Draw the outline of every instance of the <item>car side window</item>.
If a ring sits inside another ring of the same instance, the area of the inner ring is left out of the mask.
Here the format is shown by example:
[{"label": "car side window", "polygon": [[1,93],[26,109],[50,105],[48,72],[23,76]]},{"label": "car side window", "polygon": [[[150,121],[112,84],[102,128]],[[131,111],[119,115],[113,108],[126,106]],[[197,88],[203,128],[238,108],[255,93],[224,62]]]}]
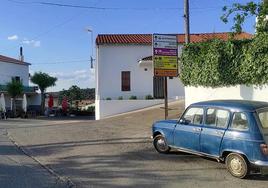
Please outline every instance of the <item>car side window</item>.
[{"label": "car side window", "polygon": [[205,124],[209,126],[216,127],[226,128],[228,124],[229,114],[230,113],[226,110],[219,109],[209,108],[206,113],[206,120]]},{"label": "car side window", "polygon": [[248,122],[247,117],[244,113],[240,112],[235,112],[233,116],[231,127],[232,129],[241,130],[247,130],[248,128]]},{"label": "car side window", "polygon": [[183,119],[192,124],[202,124],[203,119],[203,115],[204,111],[203,108],[199,108],[193,107],[194,108],[189,108],[185,114],[184,113]]}]

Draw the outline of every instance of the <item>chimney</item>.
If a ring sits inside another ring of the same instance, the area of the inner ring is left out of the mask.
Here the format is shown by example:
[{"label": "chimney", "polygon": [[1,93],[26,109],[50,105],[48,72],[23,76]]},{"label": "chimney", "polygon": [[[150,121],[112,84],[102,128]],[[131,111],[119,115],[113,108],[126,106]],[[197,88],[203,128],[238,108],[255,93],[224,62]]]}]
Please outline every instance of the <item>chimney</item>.
[{"label": "chimney", "polygon": [[20,47],[20,56],[19,57],[20,61],[24,62],[23,49],[24,48]]}]

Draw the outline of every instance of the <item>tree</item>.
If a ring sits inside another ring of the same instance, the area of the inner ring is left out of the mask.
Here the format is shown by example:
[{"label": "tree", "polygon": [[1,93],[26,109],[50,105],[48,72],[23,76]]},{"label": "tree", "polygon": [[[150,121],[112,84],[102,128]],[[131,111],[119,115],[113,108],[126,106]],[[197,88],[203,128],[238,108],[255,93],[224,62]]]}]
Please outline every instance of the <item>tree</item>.
[{"label": "tree", "polygon": [[57,79],[56,77],[52,77],[50,76],[46,73],[40,72],[36,72],[38,73],[33,73],[35,74],[31,77],[31,81],[38,86],[41,92],[41,113],[45,112],[44,111],[45,103],[45,92],[48,87],[55,86]]},{"label": "tree", "polygon": [[226,7],[223,7],[224,14],[221,18],[221,19],[224,23],[228,23],[228,18],[234,13],[236,13],[233,18],[234,24],[232,28],[235,32],[240,33],[242,32],[242,28],[243,24],[248,16],[255,16],[257,17],[257,21],[256,28],[257,33],[266,32],[268,32],[268,20],[266,19],[268,14],[268,0],[263,0],[262,2],[258,3],[256,3],[252,1],[244,5],[243,5],[239,3],[234,3],[231,8]]},{"label": "tree", "polygon": [[11,81],[12,82],[7,83],[7,91],[9,95],[10,95],[13,100],[12,107],[14,114],[15,118],[16,116],[16,104],[15,106],[16,97],[17,97],[23,93],[23,86],[22,82],[17,80],[13,78]]},{"label": "tree", "polygon": [[[59,95],[59,100],[60,102],[63,98],[63,96],[66,96],[72,107],[72,104],[75,99],[76,100],[80,100],[85,99],[85,97],[84,93],[82,89],[75,85],[71,86],[68,90],[62,90]],[[77,109],[77,106],[76,107]]]}]

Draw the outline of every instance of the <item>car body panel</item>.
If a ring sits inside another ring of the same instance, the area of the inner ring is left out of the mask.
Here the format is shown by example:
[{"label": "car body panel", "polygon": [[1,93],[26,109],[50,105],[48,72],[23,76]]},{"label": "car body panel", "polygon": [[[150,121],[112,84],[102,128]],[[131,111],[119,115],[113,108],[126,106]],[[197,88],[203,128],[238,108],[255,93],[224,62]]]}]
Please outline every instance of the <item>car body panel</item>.
[{"label": "car body panel", "polygon": [[153,128],[152,126],[152,130],[154,134],[153,136],[154,136],[160,133],[161,134],[164,136],[169,146],[170,145],[174,145],[173,142],[174,129],[177,123],[177,120],[167,120],[165,121],[161,121],[155,122]]},{"label": "car body panel", "polygon": [[201,152],[209,154],[215,156],[219,156],[220,152],[220,148],[223,136],[225,132],[225,129],[220,129],[212,127],[203,127],[202,130],[202,132],[200,136],[200,144]]},{"label": "car body panel", "polygon": [[175,146],[179,146],[182,148],[189,149],[197,151],[200,151],[200,143],[199,145],[200,138],[201,126],[199,125],[189,124],[187,125],[183,124],[179,124],[175,127],[174,134],[174,144]]}]

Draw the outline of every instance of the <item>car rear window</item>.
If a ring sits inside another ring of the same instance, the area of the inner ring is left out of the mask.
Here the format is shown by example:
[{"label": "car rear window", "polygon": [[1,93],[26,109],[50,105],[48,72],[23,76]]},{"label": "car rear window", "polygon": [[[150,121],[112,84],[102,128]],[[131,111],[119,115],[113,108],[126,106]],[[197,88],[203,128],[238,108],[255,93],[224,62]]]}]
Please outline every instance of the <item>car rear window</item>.
[{"label": "car rear window", "polygon": [[258,114],[261,124],[262,127],[264,128],[268,128],[268,111],[262,111],[264,112],[259,112]]},{"label": "car rear window", "polygon": [[231,126],[232,129],[241,130],[247,130],[248,128],[248,122],[247,117],[244,113],[240,112],[235,112],[233,116],[233,118]]}]

